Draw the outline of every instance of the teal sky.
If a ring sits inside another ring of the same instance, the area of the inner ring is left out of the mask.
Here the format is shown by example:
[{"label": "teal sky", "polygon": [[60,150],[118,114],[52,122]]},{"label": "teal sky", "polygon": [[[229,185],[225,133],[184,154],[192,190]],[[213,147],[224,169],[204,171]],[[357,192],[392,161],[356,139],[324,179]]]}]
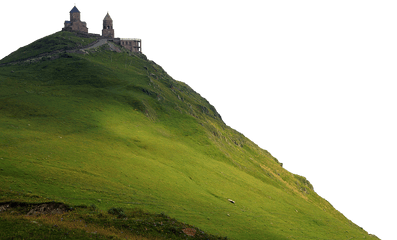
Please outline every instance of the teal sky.
[{"label": "teal sky", "polygon": [[106,1],[96,1],[94,6],[92,1],[39,1],[9,1],[3,3],[0,18],[2,23],[0,58],[40,38],[61,30],[75,3],[91,33],[101,33],[103,19],[108,11],[112,18],[116,36],[123,38],[142,38],[142,53],[160,65],[175,79],[186,83],[216,107],[226,124],[237,130],[276,157],[289,171],[306,177],[313,184],[315,191],[352,221],[383,240],[395,239],[394,223],[397,213],[395,187],[397,182],[396,169],[393,164],[397,159],[397,115],[396,111],[397,97],[397,26],[397,1],[344,0],[326,1],[306,0],[296,1],[292,0],[270,1],[266,0],[224,1],[149,0],[141,1],[119,1],[113,5]]}]

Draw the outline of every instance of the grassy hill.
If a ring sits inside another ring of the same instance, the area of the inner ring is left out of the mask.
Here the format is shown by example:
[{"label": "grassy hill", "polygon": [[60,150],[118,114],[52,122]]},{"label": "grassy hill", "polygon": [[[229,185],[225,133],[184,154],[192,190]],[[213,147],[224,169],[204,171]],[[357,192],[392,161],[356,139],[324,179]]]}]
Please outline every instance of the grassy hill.
[{"label": "grassy hill", "polygon": [[[120,48],[121,52],[112,51],[108,44],[81,54],[65,52],[72,47],[95,41],[76,36],[72,33],[59,32],[19,49],[0,61],[0,198],[1,202],[17,201],[28,202],[39,202],[52,201],[65,203],[69,206],[89,206],[96,210],[81,216],[93,215],[93,219],[113,208],[121,208],[127,212],[137,208],[154,214],[164,214],[210,234],[237,239],[377,239],[347,219],[316,193],[307,179],[284,170],[276,158],[224,123],[214,107],[186,84],[172,79],[161,67],[141,54],[134,54]],[[13,217],[0,212],[0,228],[4,227],[3,219]],[[31,59],[44,52],[47,56]]]}]

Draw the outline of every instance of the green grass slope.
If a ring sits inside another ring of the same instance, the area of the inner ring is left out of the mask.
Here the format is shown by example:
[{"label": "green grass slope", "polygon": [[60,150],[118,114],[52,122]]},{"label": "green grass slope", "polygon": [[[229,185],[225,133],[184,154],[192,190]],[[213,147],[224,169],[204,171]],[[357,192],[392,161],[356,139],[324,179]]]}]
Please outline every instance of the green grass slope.
[{"label": "green grass slope", "polygon": [[97,38],[93,36],[88,35],[84,37],[79,36],[75,33],[63,31],[47,36],[17,50],[4,58],[0,60],[0,64],[3,63],[9,63],[22,60],[28,59],[36,56],[45,54],[56,51],[62,51],[69,50],[84,46],[94,42]]},{"label": "green grass slope", "polygon": [[[158,65],[141,54],[133,54],[127,51],[115,53],[106,45],[83,54],[59,54],[55,60],[43,60],[33,63],[0,66],[0,189],[22,193],[32,193],[50,199],[74,205],[94,205],[104,210],[114,207],[121,207],[127,209],[138,208],[155,213],[163,213],[198,227],[209,233],[235,239],[377,239],[347,219],[325,200],[316,194],[311,185],[305,178],[286,171],[276,159],[241,134],[226,125],[212,105],[184,83],[174,80]],[[61,32],[50,36],[66,40]],[[40,52],[50,52],[44,43]],[[12,54],[6,58],[14,61],[18,58]],[[24,48],[27,53],[33,46],[29,45]],[[235,200],[233,205],[227,199]]]}]

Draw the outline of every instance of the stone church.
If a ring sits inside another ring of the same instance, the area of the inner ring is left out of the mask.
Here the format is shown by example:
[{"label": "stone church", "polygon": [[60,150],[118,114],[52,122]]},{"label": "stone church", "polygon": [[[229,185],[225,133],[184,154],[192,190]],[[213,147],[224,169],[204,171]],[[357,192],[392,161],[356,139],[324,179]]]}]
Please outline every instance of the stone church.
[{"label": "stone church", "polygon": [[[113,25],[113,21],[108,12],[103,21],[102,36],[96,35],[103,39],[106,39],[120,45],[133,52],[141,52],[142,43],[141,39],[135,38],[115,38]],[[70,12],[70,21],[65,21],[63,31],[71,31],[88,34],[88,29],[86,23],[80,20],[80,12],[75,5]]]}]

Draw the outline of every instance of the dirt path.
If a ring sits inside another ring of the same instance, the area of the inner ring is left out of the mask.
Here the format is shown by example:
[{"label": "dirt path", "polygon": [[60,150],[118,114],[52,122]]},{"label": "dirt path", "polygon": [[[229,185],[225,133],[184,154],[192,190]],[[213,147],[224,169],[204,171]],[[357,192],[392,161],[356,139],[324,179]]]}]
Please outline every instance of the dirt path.
[{"label": "dirt path", "polygon": [[81,48],[84,50],[86,50],[98,47],[103,45],[107,43],[107,39],[100,39],[98,42],[91,46],[86,48]]}]

